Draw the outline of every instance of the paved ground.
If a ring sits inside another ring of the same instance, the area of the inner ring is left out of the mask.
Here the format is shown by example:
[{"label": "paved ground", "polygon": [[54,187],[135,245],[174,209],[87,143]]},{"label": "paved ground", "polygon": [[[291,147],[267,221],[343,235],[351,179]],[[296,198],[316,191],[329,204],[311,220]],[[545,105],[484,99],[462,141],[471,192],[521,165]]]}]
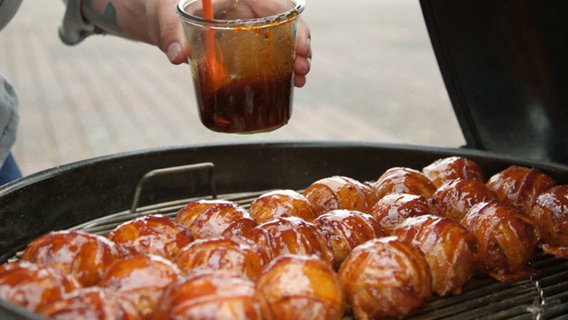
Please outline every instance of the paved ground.
[{"label": "paved ground", "polygon": [[313,68],[306,87],[295,91],[294,115],[288,125],[272,133],[242,137],[210,132],[199,123],[188,67],[170,65],[164,55],[153,47],[108,36],[91,37],[76,47],[66,47],[57,38],[57,29],[64,10],[61,0],[45,1],[24,1],[19,13],[9,26],[0,33],[0,71],[14,83],[20,94],[22,120],[15,155],[26,175],[66,163],[119,152],[167,146],[224,142],[294,140],[341,140],[387,142],[456,147],[464,143],[440,76],[417,1],[411,0],[359,0],[352,2],[337,0],[309,0],[304,15],[312,30]]}]

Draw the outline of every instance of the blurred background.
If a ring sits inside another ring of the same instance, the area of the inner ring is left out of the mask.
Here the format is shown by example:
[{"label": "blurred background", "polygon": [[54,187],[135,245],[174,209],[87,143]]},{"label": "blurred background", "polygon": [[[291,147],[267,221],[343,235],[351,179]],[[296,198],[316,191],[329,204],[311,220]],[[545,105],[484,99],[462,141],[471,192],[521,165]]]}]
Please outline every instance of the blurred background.
[{"label": "blurred background", "polygon": [[289,124],[271,133],[242,136],[220,134],[205,129],[199,121],[188,65],[175,66],[155,47],[110,36],[94,36],[73,47],[65,46],[56,33],[65,9],[61,0],[47,1],[24,1],[17,16],[0,34],[0,70],[15,86],[20,96],[21,124],[14,154],[25,175],[64,164],[95,157],[129,151],[174,146],[267,141],[296,141],[307,140],[379,142],[448,147],[459,147],[465,142],[454,114],[435,59],[418,1],[412,0],[359,0],[352,2],[337,0],[308,0],[303,16],[311,28],[313,59],[307,85],[294,93],[294,110]]}]

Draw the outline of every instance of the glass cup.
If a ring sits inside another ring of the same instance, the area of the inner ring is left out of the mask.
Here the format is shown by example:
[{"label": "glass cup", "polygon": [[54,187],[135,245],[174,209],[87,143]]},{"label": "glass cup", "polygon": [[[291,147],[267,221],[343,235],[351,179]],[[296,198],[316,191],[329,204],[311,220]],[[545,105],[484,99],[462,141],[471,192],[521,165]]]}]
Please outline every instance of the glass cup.
[{"label": "glass cup", "polygon": [[274,130],[286,124],[290,118],[292,109],[296,32],[298,19],[305,6],[304,0],[212,0],[210,8],[205,2],[209,0],[181,0],[177,6],[177,12],[181,19],[186,37],[191,49],[189,60],[201,122],[208,128],[214,131],[229,133],[254,133]]}]

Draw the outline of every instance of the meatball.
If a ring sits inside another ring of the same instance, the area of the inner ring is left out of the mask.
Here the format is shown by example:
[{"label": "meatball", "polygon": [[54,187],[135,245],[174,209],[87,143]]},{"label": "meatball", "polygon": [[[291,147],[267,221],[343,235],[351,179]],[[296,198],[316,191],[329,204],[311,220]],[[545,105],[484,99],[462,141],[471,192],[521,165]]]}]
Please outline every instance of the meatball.
[{"label": "meatball", "polygon": [[355,248],[342,264],[338,272],[339,278],[352,312],[356,319],[401,318],[410,314],[423,305],[425,301],[432,296],[432,276],[427,262],[423,254],[415,247],[409,243],[399,240],[395,237],[384,237],[371,240]]},{"label": "meatball", "polygon": [[384,172],[377,181],[373,182],[372,186],[376,199],[379,200],[388,194],[395,193],[404,193],[408,194],[421,195],[428,199],[432,196],[436,189],[433,183],[421,172],[417,170],[405,167],[393,167]]},{"label": "meatball", "polygon": [[158,255],[168,259],[174,258],[182,248],[193,241],[193,237],[190,230],[168,216],[156,214],[141,217],[128,221],[118,226],[106,236],[119,245],[125,255],[148,254]]},{"label": "meatball", "polygon": [[60,270],[75,277],[81,285],[87,287],[97,284],[107,266],[122,256],[121,252],[116,244],[103,236],[77,231],[53,231],[37,238],[28,244],[23,253],[21,259],[23,260],[46,265]]},{"label": "meatball", "polygon": [[315,256],[283,255],[270,262],[263,271],[257,282],[257,289],[266,299],[275,319],[342,319],[344,315],[345,301],[341,285],[335,272],[327,263]]}]

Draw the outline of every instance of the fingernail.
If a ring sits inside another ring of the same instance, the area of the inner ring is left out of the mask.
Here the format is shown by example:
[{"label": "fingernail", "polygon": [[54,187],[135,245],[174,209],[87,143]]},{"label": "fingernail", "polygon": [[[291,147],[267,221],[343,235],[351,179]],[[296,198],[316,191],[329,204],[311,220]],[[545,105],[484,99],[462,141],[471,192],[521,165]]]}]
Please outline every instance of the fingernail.
[{"label": "fingernail", "polygon": [[174,62],[177,57],[180,53],[181,51],[181,47],[179,43],[178,42],[174,42],[168,47],[167,52],[167,56],[170,61]]}]

